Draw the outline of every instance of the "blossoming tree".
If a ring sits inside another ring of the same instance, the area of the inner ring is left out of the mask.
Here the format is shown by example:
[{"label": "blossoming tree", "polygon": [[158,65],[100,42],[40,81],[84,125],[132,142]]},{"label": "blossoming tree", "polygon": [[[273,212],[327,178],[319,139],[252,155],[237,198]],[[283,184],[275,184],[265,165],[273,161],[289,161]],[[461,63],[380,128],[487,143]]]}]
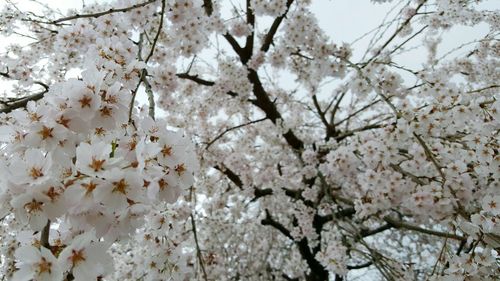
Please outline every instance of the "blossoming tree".
[{"label": "blossoming tree", "polygon": [[[350,44],[335,41],[321,29],[307,0],[252,0],[233,2],[202,0],[120,0],[87,5],[65,13],[35,0],[28,0],[36,9],[24,10],[14,1],[6,0],[0,15],[1,36],[12,40],[23,37],[27,44],[10,44],[0,58],[1,83],[10,83],[10,91],[0,100],[0,234],[1,280],[348,280],[361,277],[370,280],[493,280],[500,275],[497,253],[500,248],[500,104],[499,97],[500,13],[482,8],[480,1],[438,0],[394,1],[393,16],[365,36],[373,36],[362,57],[355,58]],[[476,26],[480,23],[490,31],[479,40],[462,44],[439,57],[440,39],[454,26]],[[400,63],[401,54],[412,50],[416,43],[427,52],[418,69]]]}]

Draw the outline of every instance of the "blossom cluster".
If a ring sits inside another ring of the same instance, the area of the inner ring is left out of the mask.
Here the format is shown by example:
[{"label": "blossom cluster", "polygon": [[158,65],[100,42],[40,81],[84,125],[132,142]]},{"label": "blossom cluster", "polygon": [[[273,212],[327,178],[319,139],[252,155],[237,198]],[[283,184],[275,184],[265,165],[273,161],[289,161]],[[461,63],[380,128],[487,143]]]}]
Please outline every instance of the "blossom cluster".
[{"label": "blossom cluster", "polygon": [[[15,251],[14,257],[17,261],[13,280],[62,280],[64,276],[72,275],[76,280],[92,280],[112,272],[112,262],[107,250],[114,242],[126,239],[144,224],[144,216],[156,205],[162,202],[174,203],[194,181],[194,174],[198,165],[194,152],[194,148],[181,132],[168,129],[165,120],[155,119],[142,109],[138,111],[134,100],[140,80],[140,72],[146,68],[146,64],[137,60],[131,50],[137,51],[137,47],[108,34],[111,38],[95,39],[108,25],[107,20],[97,23],[97,31],[87,32],[88,23],[78,21],[59,34],[55,45],[61,44],[69,51],[81,52],[84,45],[86,54],[73,63],[84,63],[80,78],[72,78],[52,84],[41,100],[27,102],[26,108],[2,114],[0,128],[2,138],[0,170],[2,187],[0,191],[2,214],[12,214],[19,225],[10,225],[11,229],[30,230],[33,238],[21,243]],[[9,75],[17,67],[9,67]],[[60,65],[55,60],[53,65]]]},{"label": "blossom cluster", "polygon": [[[196,162],[192,148],[180,133],[168,130],[165,121],[156,121],[144,114],[133,113],[130,124],[128,120],[128,108],[131,97],[118,82],[104,81],[105,76],[110,74],[89,66],[82,74],[82,80],[72,79],[52,86],[42,102],[29,102],[25,110],[17,110],[3,117],[2,134],[4,138],[3,154],[10,156],[2,161],[2,195],[4,211],[14,213],[17,220],[26,224],[34,231],[40,232],[52,222],[58,224],[58,229],[66,229],[65,237],[84,232],[85,238],[68,239],[59,258],[63,263],[70,259],[73,263],[72,267],[63,266],[64,271],[71,269],[73,275],[80,280],[89,280],[84,273],[99,275],[107,273],[103,270],[95,270],[94,265],[102,264],[91,255],[103,256],[92,249],[105,250],[99,239],[111,243],[129,235],[142,224],[142,216],[157,202],[175,202],[184,189],[192,185]],[[25,274],[28,267],[38,266],[37,274],[55,274],[54,280],[60,279],[61,270],[50,270],[50,265],[56,266],[54,258],[46,248],[36,249],[29,244],[20,248],[16,257],[21,261],[19,274]],[[81,270],[74,266],[84,261],[94,262]],[[26,261],[23,257],[28,255],[38,259]],[[88,249],[88,255],[81,249]]]}]

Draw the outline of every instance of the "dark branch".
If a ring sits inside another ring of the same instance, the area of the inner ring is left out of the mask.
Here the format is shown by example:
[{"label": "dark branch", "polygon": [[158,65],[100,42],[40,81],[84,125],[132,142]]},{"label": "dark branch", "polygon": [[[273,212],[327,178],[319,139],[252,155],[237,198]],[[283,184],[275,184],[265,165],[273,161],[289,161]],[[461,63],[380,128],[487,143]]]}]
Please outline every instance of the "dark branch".
[{"label": "dark branch", "polygon": [[317,99],[316,95],[312,95],[313,103],[316,109],[321,121],[324,125],[326,130],[326,135],[325,139],[328,140],[333,136],[336,134],[335,128],[329,124],[326,118],[325,113],[321,108]]},{"label": "dark branch", "polygon": [[382,124],[373,124],[351,130],[350,130],[334,137],[339,142],[346,138],[355,134],[355,133],[369,130],[382,128],[385,126]]},{"label": "dark branch", "polygon": [[281,233],[290,239],[293,240],[293,238],[291,235],[289,230],[280,223],[278,221],[274,220],[272,216],[270,214],[268,209],[265,210],[266,216],[261,222],[262,225],[269,225],[280,231]]},{"label": "dark branch", "polygon": [[255,31],[255,16],[250,6],[251,6],[250,0],[246,0],[246,8],[247,24],[251,26],[252,30],[251,34],[246,37],[246,40],[245,45],[243,49],[242,56],[241,61],[242,59],[243,64],[245,64],[249,61],[253,54],[254,41]]},{"label": "dark branch", "polygon": [[299,278],[293,278],[284,273],[281,275],[285,280],[290,281],[299,281]]},{"label": "dark branch", "polygon": [[328,272],[321,263],[318,262],[315,258],[309,247],[307,238],[302,238],[297,244],[300,253],[303,259],[305,259],[311,271],[307,276],[305,280],[312,281],[319,281],[328,280]]},{"label": "dark branch", "polygon": [[241,189],[243,188],[243,183],[239,176],[227,167],[221,167],[217,165],[213,167],[225,175],[237,186]]},{"label": "dark branch", "polygon": [[383,225],[378,227],[374,229],[364,229],[360,231],[360,235],[363,237],[366,237],[371,236],[384,231],[392,228],[393,226],[390,224],[385,224]]},{"label": "dark branch", "polygon": [[26,107],[27,103],[30,101],[36,101],[42,99],[44,96],[48,91],[49,90],[44,90],[43,92],[25,97],[15,102],[10,103],[6,106],[4,106],[1,110],[0,108],[0,113],[8,113],[18,108],[22,108]]},{"label": "dark branch", "polygon": [[[346,91],[344,91],[337,97],[339,97],[332,110],[330,118],[330,124],[334,124],[335,119],[337,113],[339,108],[340,108],[340,104],[346,93]],[[334,126],[336,125],[332,125]],[[335,127],[334,128],[335,130]]]},{"label": "dark branch", "polygon": [[50,250],[49,236],[50,234],[50,220],[48,220],[47,223],[43,229],[41,234],[40,241],[41,245],[46,248]]},{"label": "dark branch", "polygon": [[286,11],[280,16],[275,19],[264,39],[263,45],[261,47],[261,51],[266,52],[269,50],[270,46],[273,42],[274,37],[281,23],[286,16],[292,3],[293,3],[293,0],[288,0],[286,6]]},{"label": "dark branch", "polygon": [[243,50],[236,40],[231,34],[227,33],[223,35],[223,36],[228,42],[236,53],[240,58],[241,60],[242,58],[242,54]]},{"label": "dark branch", "polygon": [[97,18],[108,14],[120,12],[128,12],[134,9],[146,6],[157,1],[158,0],[150,0],[143,3],[137,4],[129,7],[123,8],[114,9],[110,9],[106,11],[94,13],[86,14],[76,14],[72,16],[61,18],[53,21],[50,23],[55,24],[60,23],[66,21],[82,18]]},{"label": "dark branch", "polygon": [[396,228],[406,229],[416,231],[422,233],[440,237],[458,240],[461,241],[465,240],[467,238],[462,236],[450,233],[441,232],[423,228],[394,218],[389,217],[391,216],[387,216],[383,218],[388,224]]},{"label": "dark branch", "polygon": [[187,79],[195,82],[198,84],[208,86],[212,86],[216,83],[215,82],[206,80],[198,77],[198,75],[191,75],[187,73],[180,73],[176,74],[176,76],[182,79]]},{"label": "dark branch", "polygon": [[205,11],[208,16],[211,16],[213,12],[213,4],[211,0],[203,0],[203,4],[202,6],[205,10]]},{"label": "dark branch", "polygon": [[[215,82],[203,79],[198,77],[198,75],[191,75],[187,73],[179,73],[175,75],[178,77],[178,78],[190,80],[195,82],[200,85],[208,86],[212,86],[215,85]],[[238,96],[238,94],[234,92],[230,91],[226,93],[226,94],[232,97],[234,97]]]},{"label": "dark branch", "polygon": [[347,265],[347,269],[349,270],[360,269],[368,267],[372,265],[373,263],[370,261],[367,262],[362,264],[356,265]]},{"label": "dark branch", "polygon": [[258,198],[273,194],[273,190],[269,188],[263,189],[255,188],[254,191],[254,195],[255,197],[249,202],[253,202],[257,200]]},{"label": "dark branch", "polygon": [[[19,108],[26,107],[27,103],[32,100],[35,101],[42,99],[45,93],[49,92],[49,86],[46,84],[40,81],[34,81],[33,83],[41,86],[45,89],[43,91],[37,94],[32,95],[20,98],[12,102],[3,102],[1,103],[5,106],[1,109],[0,108],[0,113],[8,113],[15,109]],[[10,79],[15,79],[7,72],[0,72],[0,76]]]},{"label": "dark branch", "polygon": [[[274,103],[270,99],[262,84],[256,71],[250,68],[248,77],[249,81],[253,84],[253,92],[257,99],[251,102],[258,107],[266,114],[267,118],[271,120],[275,125],[278,119],[282,119],[281,115],[278,111]],[[283,135],[287,142],[294,150],[299,151],[303,149],[304,143],[290,130],[283,134]]]},{"label": "dark branch", "polygon": [[349,217],[353,216],[356,212],[354,208],[348,207],[350,208],[345,208],[338,211],[336,213],[324,216],[319,216],[319,223],[324,224],[328,222],[333,220],[334,218],[338,219],[339,218]]}]

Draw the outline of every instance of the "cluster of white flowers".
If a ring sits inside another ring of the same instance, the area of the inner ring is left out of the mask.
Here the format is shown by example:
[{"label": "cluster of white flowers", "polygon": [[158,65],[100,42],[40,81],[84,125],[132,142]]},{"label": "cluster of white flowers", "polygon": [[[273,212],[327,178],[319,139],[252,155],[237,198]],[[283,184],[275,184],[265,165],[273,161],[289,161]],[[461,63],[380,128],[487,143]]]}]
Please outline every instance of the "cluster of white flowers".
[{"label": "cluster of white flowers", "polygon": [[[2,214],[13,213],[16,224],[9,224],[10,231],[29,230],[32,238],[15,247],[13,258],[18,262],[12,280],[62,280],[70,275],[76,280],[95,280],[112,272],[112,259],[107,251],[114,242],[126,239],[144,224],[143,216],[161,202],[174,203],[194,181],[194,175],[198,166],[193,147],[182,133],[169,130],[165,121],[148,115],[146,111],[138,111],[134,102],[141,73],[148,66],[136,59],[137,47],[128,40],[119,40],[123,33],[114,34],[108,27],[118,20],[113,16],[94,22],[95,30],[86,20],[78,20],[58,34],[54,45],[56,49],[65,49],[70,53],[86,52],[84,56],[75,56],[73,61],[65,59],[52,61],[50,68],[57,68],[62,64],[73,65],[84,64],[81,78],[64,80],[60,75],[41,100],[27,102],[26,107],[0,116],[1,154],[1,187],[0,191]],[[17,76],[15,69],[22,66],[12,60],[6,62],[10,78],[29,83],[29,79]],[[4,273],[11,276],[14,267]],[[18,50],[19,54],[30,53],[25,50]],[[111,33],[99,34],[106,30]],[[114,31],[121,30],[115,26]]]},{"label": "cluster of white flowers", "polygon": [[[66,229],[68,236],[82,232],[87,236],[69,240],[59,258],[62,263],[72,260],[72,265],[61,264],[64,271],[70,271],[80,280],[91,280],[86,277],[77,277],[85,272],[100,275],[106,272],[92,266],[102,264],[90,255],[102,256],[107,248],[99,244],[100,239],[111,243],[128,235],[141,225],[141,217],[154,205],[161,201],[175,202],[180,194],[193,183],[193,175],[197,167],[194,150],[180,133],[167,130],[165,122],[134,112],[128,123],[128,109],[131,96],[116,82],[104,81],[105,76],[112,74],[90,67],[82,73],[82,80],[73,79],[52,86],[42,102],[29,102],[26,110],[16,110],[2,118],[3,153],[10,156],[2,161],[2,208],[14,212],[16,219],[29,225],[33,231],[41,231],[50,221],[56,223],[59,229]],[[29,274],[55,274],[52,280],[58,280],[62,272],[48,250],[42,247],[41,251],[28,245],[19,249],[16,255],[20,263],[21,275],[26,276],[28,269],[39,268]],[[38,254],[27,261],[21,258],[36,250]],[[80,260],[92,262],[84,267],[76,267]],[[82,250],[85,245],[89,246],[89,256]],[[91,254],[93,248],[103,252]],[[95,230],[95,237],[90,234],[90,230]],[[19,281],[31,278],[19,277]]]},{"label": "cluster of white flowers", "polygon": [[[112,255],[115,259],[115,266],[116,270],[111,275],[115,280],[119,280],[126,276],[131,279],[156,280],[183,280],[192,277],[192,271],[193,255],[185,252],[192,252],[192,245],[188,242],[191,233],[184,231],[184,221],[189,218],[190,210],[188,205],[178,204],[168,207],[164,204],[158,204],[146,215],[145,226],[136,233],[133,241],[113,245],[111,249]],[[137,247],[138,243],[142,247]]]},{"label": "cluster of white flowers", "polygon": [[287,8],[286,3],[286,1],[280,1],[260,0],[251,0],[250,2],[253,10],[255,14],[259,16],[263,15],[267,15],[273,17],[281,16],[285,12]]}]

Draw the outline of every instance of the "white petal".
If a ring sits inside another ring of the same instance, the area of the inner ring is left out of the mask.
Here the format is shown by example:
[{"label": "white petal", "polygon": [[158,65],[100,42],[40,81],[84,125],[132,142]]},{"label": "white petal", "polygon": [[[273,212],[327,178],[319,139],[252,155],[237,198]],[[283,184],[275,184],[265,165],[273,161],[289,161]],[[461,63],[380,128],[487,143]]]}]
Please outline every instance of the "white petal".
[{"label": "white petal", "polygon": [[27,246],[23,246],[19,248],[16,250],[14,255],[17,260],[23,263],[28,263],[33,264],[31,263],[36,263],[40,260],[41,256],[41,254],[38,249],[32,246],[28,245]]},{"label": "white petal", "polygon": [[31,280],[34,276],[34,271],[30,268],[28,267],[24,267],[15,272],[11,281],[26,281]]},{"label": "white petal", "polygon": [[74,281],[84,281],[95,280],[100,273],[97,272],[97,268],[93,267],[87,262],[82,262],[77,266],[73,268],[73,274],[75,278]]},{"label": "white petal", "polygon": [[43,212],[38,211],[38,212],[31,213],[29,219],[29,223],[31,228],[36,231],[40,231],[44,228],[47,223],[48,219],[46,214]]}]

